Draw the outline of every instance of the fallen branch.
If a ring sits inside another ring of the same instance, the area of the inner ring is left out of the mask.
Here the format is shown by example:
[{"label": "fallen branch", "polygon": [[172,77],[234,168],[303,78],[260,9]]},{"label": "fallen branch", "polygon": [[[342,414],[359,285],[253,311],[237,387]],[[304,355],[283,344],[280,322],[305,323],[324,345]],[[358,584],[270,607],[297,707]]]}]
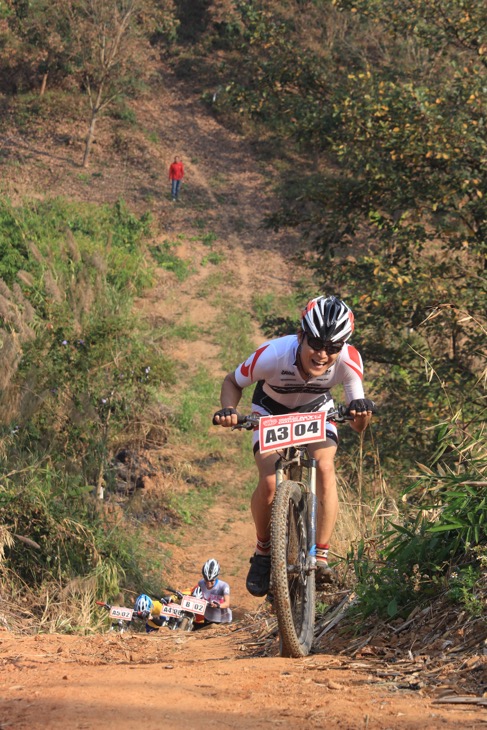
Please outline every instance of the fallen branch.
[{"label": "fallen branch", "polygon": [[[334,610],[330,616],[326,617],[325,621],[320,622],[317,629],[315,629],[315,640],[319,640],[322,636],[328,632],[339,623],[351,606],[355,603],[357,599],[355,593],[351,593],[346,596]],[[324,624],[325,628],[316,636],[316,632],[320,630]]]},{"label": "fallen branch", "polygon": [[448,697],[436,699],[432,701],[432,704],[437,704],[441,703],[446,704],[471,704],[487,706],[487,698],[479,697],[458,696],[456,697]]}]

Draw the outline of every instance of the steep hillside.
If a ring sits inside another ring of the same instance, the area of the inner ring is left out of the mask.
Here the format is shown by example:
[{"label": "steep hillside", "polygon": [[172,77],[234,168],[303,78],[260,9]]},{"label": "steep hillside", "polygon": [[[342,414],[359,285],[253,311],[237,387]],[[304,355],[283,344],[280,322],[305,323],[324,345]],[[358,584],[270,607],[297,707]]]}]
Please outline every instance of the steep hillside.
[{"label": "steep hillside", "polygon": [[[479,726],[481,708],[449,709],[431,702],[450,695],[462,660],[446,655],[448,643],[423,656],[420,633],[408,635],[398,626],[403,641],[375,634],[352,642],[337,629],[328,632],[330,646],[298,663],[278,658],[272,613],[264,603],[246,593],[244,585],[254,534],[248,504],[254,478],[249,436],[212,428],[209,416],[218,404],[218,381],[264,336],[249,314],[251,302],[291,308],[294,286],[304,274],[290,257],[300,242],[291,236],[262,230],[262,218],[274,208],[272,166],[258,158],[246,141],[222,128],[200,103],[169,77],[157,94],[132,106],[138,126],[117,128],[117,124],[101,121],[90,169],[80,168],[83,128],[58,119],[49,130],[41,125],[23,138],[15,130],[2,142],[5,168],[3,191],[13,198],[65,195],[81,201],[112,202],[122,197],[134,212],[151,212],[157,224],[147,254],[159,263],[155,285],[135,305],[153,327],[154,336],[177,363],[177,386],[160,394],[169,416],[183,427],[170,432],[165,445],[146,450],[153,469],[134,498],[109,504],[110,509],[130,509],[135,523],[146,526],[147,549],[162,563],[164,578],[182,588],[197,579],[202,561],[211,555],[219,558],[231,587],[236,624],[193,635],[54,637],[0,635],[3,656],[0,671],[7,692],[0,702],[0,721],[32,727],[100,727],[109,723],[128,729],[142,721],[147,728],[159,727],[162,720],[178,727],[267,727],[271,724],[296,727],[391,728]],[[470,644],[461,679],[466,694],[477,692],[486,666]],[[176,153],[183,158],[187,172],[179,203],[170,200],[166,169]],[[178,501],[180,519],[162,533],[161,499]],[[428,673],[434,651],[439,670]],[[335,603],[344,595],[339,592],[323,599]],[[462,645],[458,634],[447,640]]]}]

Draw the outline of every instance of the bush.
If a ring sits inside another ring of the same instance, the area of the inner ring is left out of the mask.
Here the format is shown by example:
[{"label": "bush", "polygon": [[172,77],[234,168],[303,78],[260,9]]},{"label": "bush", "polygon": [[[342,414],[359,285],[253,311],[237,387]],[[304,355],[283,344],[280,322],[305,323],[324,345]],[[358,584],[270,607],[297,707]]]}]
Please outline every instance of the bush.
[{"label": "bush", "polygon": [[439,447],[431,468],[419,464],[421,472],[416,481],[405,491],[404,498],[409,501],[405,518],[402,523],[392,522],[382,535],[376,555],[371,555],[364,540],[349,558],[353,564],[358,581],[357,592],[360,598],[360,612],[366,615],[373,613],[386,616],[407,615],[414,603],[431,597],[448,588],[450,599],[476,608],[475,586],[481,577],[481,567],[487,563],[487,500],[485,494],[485,471],[486,457],[482,426],[471,426],[465,430],[459,413],[448,426],[440,425]]},{"label": "bush", "polygon": [[76,577],[88,577],[106,590],[141,578],[140,556],[129,538],[123,536],[123,527],[110,524],[93,492],[110,481],[110,463],[115,450],[124,445],[145,440],[145,432],[144,411],[166,418],[156,404],[159,387],[174,382],[173,364],[160,352],[145,324],[132,312],[132,296],[151,280],[151,271],[144,261],[145,239],[150,232],[150,219],[135,217],[121,201],[113,207],[76,204],[59,199],[15,208],[4,201],[0,206],[0,247],[6,255],[1,259],[0,306],[0,451],[4,475],[0,495],[0,522],[5,525],[3,569],[22,585],[37,587],[55,580],[61,587]]}]

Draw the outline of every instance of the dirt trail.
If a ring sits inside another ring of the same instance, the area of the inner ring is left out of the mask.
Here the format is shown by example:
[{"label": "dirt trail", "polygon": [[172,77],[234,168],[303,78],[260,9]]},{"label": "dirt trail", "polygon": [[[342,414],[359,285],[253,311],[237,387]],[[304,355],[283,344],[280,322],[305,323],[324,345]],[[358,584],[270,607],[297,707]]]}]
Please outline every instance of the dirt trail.
[{"label": "dirt trail", "polygon": [[[433,704],[441,689],[389,680],[364,653],[351,662],[345,653],[315,654],[300,661],[278,658],[276,640],[266,643],[266,657],[256,642],[256,629],[264,633],[273,619],[261,600],[251,597],[243,587],[254,536],[249,512],[227,497],[212,508],[199,525],[181,530],[177,545],[172,545],[173,583],[185,584],[191,574],[197,579],[202,561],[214,554],[222,561],[224,576],[231,586],[235,621],[231,626],[211,627],[191,635],[166,631],[153,635],[131,634],[82,637],[61,635],[18,636],[0,631],[0,728],[39,728],[108,728],[154,730],[159,727],[209,729],[216,726],[241,730],[278,726],[286,728],[400,729],[480,728],[487,720],[481,707]],[[175,85],[157,99],[138,106],[138,121],[157,133],[161,143],[147,156],[141,151],[129,173],[116,167],[109,158],[103,160],[103,177],[94,177],[82,193],[73,180],[72,167],[46,143],[38,159],[49,159],[48,166],[31,164],[31,182],[47,176],[50,190],[89,200],[114,200],[121,195],[142,209],[149,207],[160,220],[165,235],[180,241],[178,254],[199,264],[207,249],[194,235],[204,211],[205,231],[216,233],[215,250],[224,253],[224,280],[217,285],[234,300],[241,296],[247,303],[253,288],[263,291],[287,290],[291,273],[281,253],[297,243],[292,238],[265,233],[259,227],[263,216],[272,206],[271,182],[242,140],[222,128],[193,97],[183,97]],[[198,289],[211,275],[211,268],[196,266],[197,273],[181,284],[161,269],[155,288],[138,306],[155,321],[180,311],[190,322],[210,326],[218,311],[198,296]],[[200,359],[213,359],[215,370],[220,369],[217,347],[203,338],[180,344],[181,361],[189,372]],[[186,164],[186,179],[180,203],[172,204],[168,197],[167,167],[174,154],[181,154]],[[11,191],[25,192],[19,180],[12,182]],[[238,438],[243,435],[224,433],[221,438]]]},{"label": "dirt trail", "polygon": [[294,728],[320,727],[376,730],[458,728],[481,728],[486,719],[481,710],[458,706],[446,709],[412,690],[395,690],[369,672],[367,666],[350,671],[341,657],[317,655],[301,660],[288,660],[280,658],[248,658],[242,650],[244,634],[235,626],[231,629],[218,628],[187,635],[170,632],[154,636],[136,635],[81,637],[46,635],[35,637],[14,637],[1,634],[1,674],[0,720],[2,728],[121,728],[125,730],[142,727],[152,730],[160,727],[212,729],[216,726],[241,730],[276,726]]}]

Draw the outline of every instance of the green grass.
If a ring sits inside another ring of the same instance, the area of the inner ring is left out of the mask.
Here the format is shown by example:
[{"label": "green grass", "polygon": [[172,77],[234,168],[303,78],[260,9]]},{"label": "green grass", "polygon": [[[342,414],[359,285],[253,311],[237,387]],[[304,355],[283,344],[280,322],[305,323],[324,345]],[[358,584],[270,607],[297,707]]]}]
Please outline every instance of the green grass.
[{"label": "green grass", "polygon": [[200,265],[204,266],[209,263],[210,264],[217,266],[224,261],[225,257],[223,253],[216,252],[212,252],[203,258]]},{"label": "green grass", "polygon": [[188,278],[192,272],[191,262],[181,258],[174,252],[178,244],[167,242],[151,247],[151,253],[153,258],[161,268],[174,273],[177,279],[181,282]]},{"label": "green grass", "polygon": [[252,298],[252,310],[260,324],[264,324],[269,317],[277,315],[281,317],[288,317],[296,320],[296,328],[299,322],[300,312],[299,308],[302,303],[295,294],[283,295],[272,293],[261,294],[256,292]]},{"label": "green grass", "polygon": [[159,136],[157,132],[151,131],[146,130],[145,133],[147,140],[157,145],[160,143]]},{"label": "green grass", "polygon": [[216,234],[212,232],[208,232],[203,235],[200,239],[202,243],[206,246],[212,247],[218,238]]},{"label": "green grass", "polygon": [[190,489],[186,494],[170,494],[169,501],[171,508],[179,514],[183,522],[191,525],[207,511],[214,503],[216,498],[221,491],[221,485],[214,485],[211,487],[207,487],[203,489]]},{"label": "green grass", "polygon": [[229,304],[225,312],[219,321],[220,325],[214,332],[214,340],[219,345],[221,352],[221,361],[224,368],[229,371],[234,369],[237,365],[248,357],[255,350],[255,346],[252,336],[252,323],[249,313],[234,305]]},{"label": "green grass", "polygon": [[209,422],[209,414],[217,408],[220,389],[220,382],[211,375],[205,367],[200,366],[196,374],[191,378],[189,386],[181,395],[173,421],[177,429],[184,434],[191,434],[191,438],[198,442],[202,439],[205,440]]},{"label": "green grass", "polygon": [[210,273],[200,285],[197,291],[197,295],[201,298],[206,299],[220,299],[220,292],[225,289],[228,281],[228,275],[222,270],[218,269]]},{"label": "green grass", "polygon": [[[93,260],[104,261],[105,275],[109,283],[119,290],[125,289],[129,283],[131,289],[137,291],[151,283],[151,267],[146,263],[144,239],[151,233],[151,218],[147,214],[139,217],[130,212],[123,200],[111,206],[69,201],[63,198],[53,198],[40,201],[27,201],[21,206],[13,206],[5,199],[0,202],[0,276],[9,286],[15,279],[19,268],[39,276],[44,265],[32,250],[32,242],[46,259],[65,274],[71,274],[84,268],[93,270]],[[72,253],[66,256],[67,237],[72,240],[71,249],[77,249],[76,260],[72,260]]]}]

